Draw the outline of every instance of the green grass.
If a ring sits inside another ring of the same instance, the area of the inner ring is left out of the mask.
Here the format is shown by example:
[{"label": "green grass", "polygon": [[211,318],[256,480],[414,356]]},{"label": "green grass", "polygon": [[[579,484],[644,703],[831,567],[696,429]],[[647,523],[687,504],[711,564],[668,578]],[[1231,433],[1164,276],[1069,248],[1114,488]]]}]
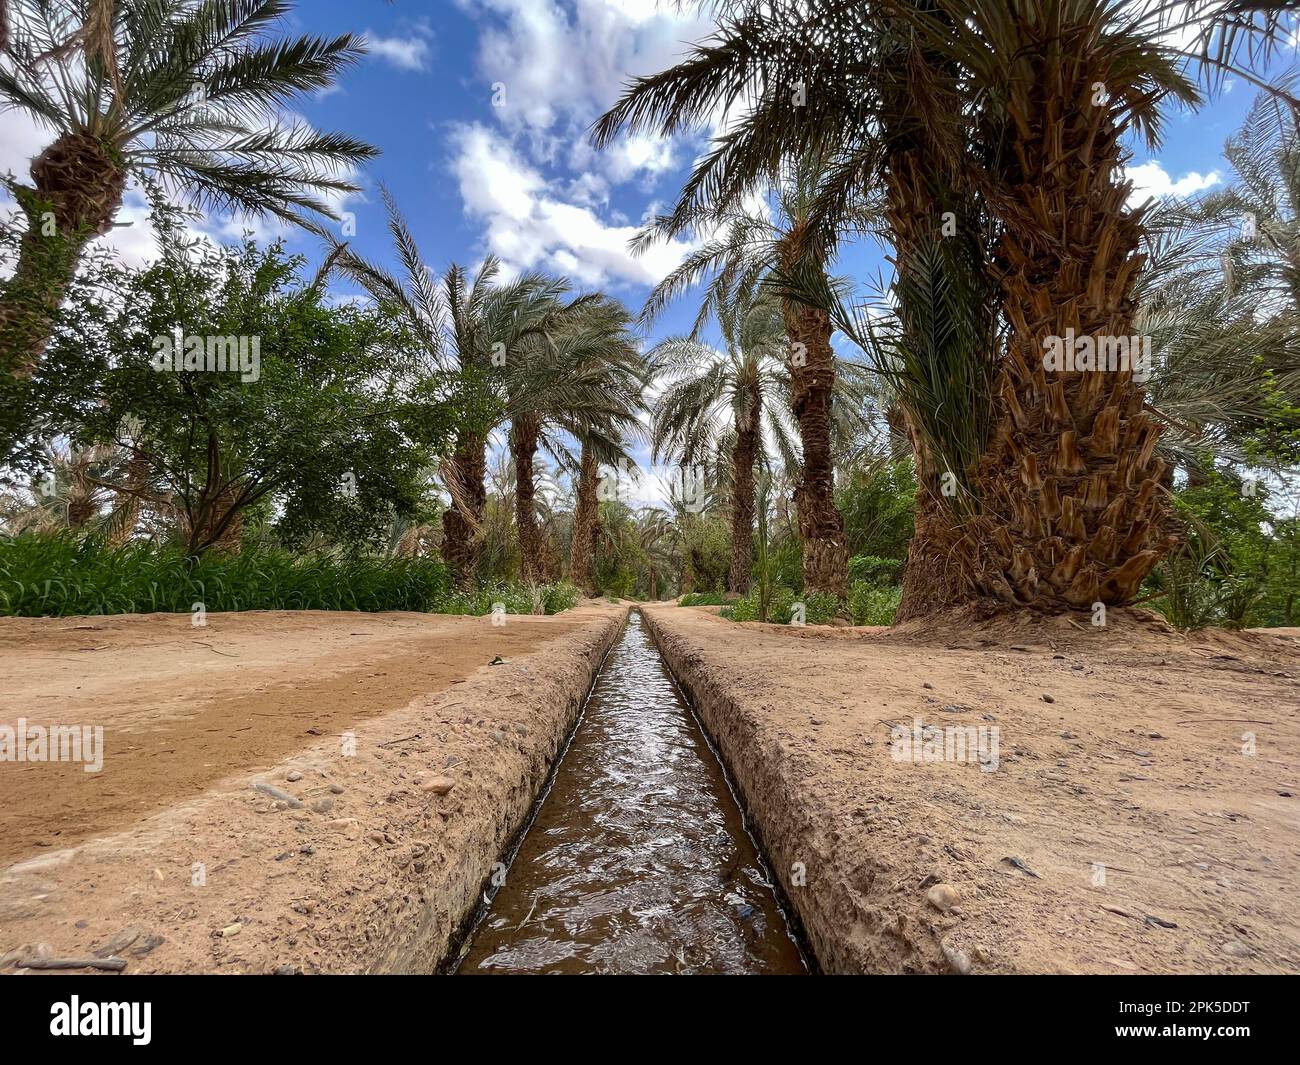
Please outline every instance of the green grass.
[{"label": "green grass", "polygon": [[531,587],[501,584],[464,592],[455,589],[448,569],[439,559],[370,557],[340,558],[323,554],[298,555],[282,550],[249,550],[236,555],[208,554],[191,564],[180,549],[138,542],[116,550],[68,535],[44,536],[25,534],[15,538],[0,538],[0,616],[30,617],[162,612],[189,613],[200,603],[206,611],[289,610],[405,611],[486,614],[500,601],[510,613],[557,613],[575,605],[578,589],[566,584]]}]

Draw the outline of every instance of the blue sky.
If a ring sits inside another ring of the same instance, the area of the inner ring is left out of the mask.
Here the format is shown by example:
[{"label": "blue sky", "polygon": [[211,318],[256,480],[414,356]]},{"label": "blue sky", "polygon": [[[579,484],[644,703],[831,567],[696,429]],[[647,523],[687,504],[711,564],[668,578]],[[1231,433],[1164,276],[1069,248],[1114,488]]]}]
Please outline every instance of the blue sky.
[{"label": "blue sky", "polygon": [[[408,217],[432,268],[454,261],[476,263],[491,249],[516,269],[535,268],[573,276],[580,287],[603,287],[638,308],[652,282],[674,263],[679,249],[662,249],[649,259],[637,260],[624,252],[625,239],[646,215],[673,198],[708,133],[667,143],[643,138],[598,155],[587,148],[586,127],[614,100],[626,76],[661,68],[707,31],[707,22],[654,0],[408,0],[387,5],[375,0],[310,0],[293,17],[304,30],[317,33],[366,32],[373,54],[345,76],[340,90],[305,104],[301,110],[313,123],[361,134],[385,152],[362,179],[372,190],[346,205],[357,217],[356,243],[365,253],[383,257],[389,251],[374,183],[386,182]],[[1155,153],[1140,147],[1133,156],[1133,175],[1143,193],[1185,195],[1229,180],[1221,146],[1242,120],[1254,94],[1249,85],[1231,79],[1221,95],[1197,114],[1171,113],[1164,143]],[[881,260],[879,250],[870,245],[845,251],[841,271],[863,278],[875,277]],[[689,300],[667,313],[654,330],[656,337],[682,329],[689,320]]]}]

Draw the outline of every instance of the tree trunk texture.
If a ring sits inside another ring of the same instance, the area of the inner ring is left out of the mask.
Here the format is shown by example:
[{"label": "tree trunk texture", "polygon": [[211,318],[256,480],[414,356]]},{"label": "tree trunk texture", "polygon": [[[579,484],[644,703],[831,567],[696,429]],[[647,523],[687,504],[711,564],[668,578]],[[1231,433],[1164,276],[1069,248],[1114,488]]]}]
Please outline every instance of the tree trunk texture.
[{"label": "tree trunk texture", "polygon": [[516,523],[520,549],[522,578],[529,582],[543,582],[546,578],[546,567],[541,534],[536,518],[534,460],[538,445],[539,426],[534,416],[520,416],[512,425],[511,439],[512,455],[515,466],[516,492]]},{"label": "tree trunk texture", "polygon": [[835,373],[829,316],[825,311],[788,299],[783,301],[783,314],[789,341],[795,346],[791,366],[792,411],[799,427],[802,446],[802,471],[794,493],[802,542],[805,591],[829,593],[843,599],[847,593],[847,549],[842,519],[834,500],[834,473],[831,446],[831,407]]},{"label": "tree trunk texture", "polygon": [[27,378],[36,370],[47,347],[58,311],[67,293],[86,245],[97,235],[108,232],[125,190],[125,173],[98,141],[85,134],[63,134],[31,163],[30,173],[35,187],[17,186],[16,194],[27,221],[14,274],[0,294],[0,371]]},{"label": "tree trunk texture", "polygon": [[754,468],[756,459],[761,421],[761,395],[756,381],[746,388],[745,408],[737,419],[737,437],[732,456],[732,471],[733,487],[731,505],[732,554],[729,577],[729,590],[744,596],[749,592],[752,571],[755,506]]},{"label": "tree trunk texture", "polygon": [[1105,56],[1097,54],[1091,27],[1041,28],[1025,24],[1019,76],[1008,83],[1015,135],[1005,154],[1019,169],[990,186],[990,205],[1005,225],[995,258],[1013,338],[997,384],[992,438],[976,472],[975,487],[981,510],[978,530],[980,587],[1013,605],[1054,609],[1126,604],[1135,599],[1143,580],[1178,539],[1163,481],[1168,467],[1154,452],[1163,427],[1144,412],[1144,390],[1129,370],[1047,371],[1044,367],[1045,341],[1073,329],[1078,336],[1125,337],[1131,335],[1136,308],[1132,286],[1146,259],[1139,252],[1143,211],[1126,208],[1132,185],[1121,178],[1121,133],[1107,105],[1091,102],[1097,83],[1114,95],[1128,88],[1109,76]]},{"label": "tree trunk texture", "polygon": [[480,532],[486,504],[486,439],[477,433],[465,432],[458,437],[456,449],[446,466],[446,482],[453,501],[442,514],[443,538],[443,558],[455,571],[462,587],[472,589],[481,552]]},{"label": "tree trunk texture", "polygon": [[581,448],[580,470],[570,552],[570,578],[590,597],[597,593],[593,570],[594,553],[598,513],[598,487],[599,471],[596,455],[585,442]]}]

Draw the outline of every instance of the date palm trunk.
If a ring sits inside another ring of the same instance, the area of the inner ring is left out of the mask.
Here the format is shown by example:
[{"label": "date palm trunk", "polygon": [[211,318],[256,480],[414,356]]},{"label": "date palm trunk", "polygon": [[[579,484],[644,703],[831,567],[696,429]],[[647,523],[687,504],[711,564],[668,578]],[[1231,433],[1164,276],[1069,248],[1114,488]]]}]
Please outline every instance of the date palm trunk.
[{"label": "date palm trunk", "polygon": [[486,504],[486,440],[481,434],[465,431],[458,435],[456,448],[445,469],[445,480],[453,502],[442,514],[443,538],[443,558],[455,571],[462,587],[472,589],[481,552],[480,531]]},{"label": "date palm trunk", "polygon": [[1071,371],[1045,368],[1044,356],[1055,337],[1123,338],[1132,335],[1135,315],[1134,281],[1145,262],[1140,250],[1143,212],[1126,206],[1132,185],[1122,177],[1122,131],[1108,105],[1095,99],[1098,84],[1119,92],[1093,25],[1035,25],[1031,13],[1019,15],[1018,75],[1007,80],[1010,143],[987,195],[1004,228],[995,263],[1013,336],[996,385],[993,433],[974,477],[980,504],[978,531],[981,588],[1010,603],[1049,610],[1132,603],[1145,577],[1177,540],[1167,493],[1162,484],[1168,467],[1155,451],[1162,427],[1145,412],[1145,390],[1129,369]]},{"label": "date palm trunk", "polygon": [[512,424],[511,441],[512,457],[514,462],[516,487],[515,493],[517,533],[520,547],[522,576],[525,581],[540,582],[546,579],[546,568],[542,539],[536,516],[534,462],[540,432],[537,420],[533,415],[522,415]]},{"label": "date palm trunk", "polygon": [[745,385],[741,412],[737,415],[736,440],[732,455],[732,482],[731,517],[732,551],[728,589],[743,596],[749,592],[752,574],[755,501],[754,465],[757,455],[762,399],[757,380]]},{"label": "date palm trunk", "polygon": [[792,411],[798,425],[802,448],[801,476],[794,492],[803,551],[804,592],[828,593],[843,599],[847,593],[847,548],[842,519],[834,500],[834,474],[831,444],[831,408],[835,374],[830,318],[826,311],[786,298],[782,306],[787,335],[793,347],[790,370]]},{"label": "date palm trunk", "polygon": [[595,453],[585,441],[581,447],[580,467],[570,552],[570,578],[589,596],[596,594],[593,565],[598,516],[598,487],[599,469]]},{"label": "date palm trunk", "polygon": [[107,232],[122,202],[126,175],[121,165],[99,141],[84,133],[66,133],[47,148],[30,165],[33,186],[16,186],[15,193],[27,222],[13,275],[0,294],[0,371],[27,378],[37,369],[49,341],[60,305],[65,298],[85,248],[94,237]]}]

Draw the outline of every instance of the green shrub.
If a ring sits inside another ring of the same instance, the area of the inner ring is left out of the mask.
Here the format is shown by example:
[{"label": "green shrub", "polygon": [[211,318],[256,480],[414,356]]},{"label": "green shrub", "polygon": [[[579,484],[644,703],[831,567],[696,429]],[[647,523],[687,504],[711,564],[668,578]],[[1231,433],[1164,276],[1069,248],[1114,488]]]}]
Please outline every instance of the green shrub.
[{"label": "green shrub", "polygon": [[702,606],[714,606],[723,605],[726,601],[722,593],[716,592],[691,592],[680,597],[678,605],[683,607]]},{"label": "green shrub", "polygon": [[512,613],[556,613],[574,606],[578,590],[569,584],[538,586],[503,585],[465,593],[454,591],[447,565],[432,558],[340,557],[324,554],[297,555],[278,549],[247,550],[237,555],[208,554],[189,560],[181,549],[140,542],[114,550],[93,539],[79,539],[67,533],[51,536],[30,534],[0,539],[0,616],[57,616],[160,612],[189,613],[198,602],[209,612],[256,610],[296,610],[403,611],[487,614],[498,600]]},{"label": "green shrub", "polygon": [[854,625],[891,625],[901,598],[901,589],[896,587],[884,587],[865,581],[857,581],[850,586],[848,601],[849,613]]},{"label": "green shrub", "polygon": [[899,583],[904,565],[902,560],[882,558],[870,555],[858,555],[849,560],[848,574],[850,584],[867,583],[878,586],[887,586]]},{"label": "green shrub", "polygon": [[[823,593],[801,596],[788,587],[780,587],[773,590],[767,622],[778,624],[790,624],[795,614],[796,603],[804,603],[804,623],[810,625],[823,625],[832,623],[838,614],[838,601],[834,595]],[[760,617],[759,593],[755,590],[721,611],[720,615],[736,622],[759,621]]]}]

